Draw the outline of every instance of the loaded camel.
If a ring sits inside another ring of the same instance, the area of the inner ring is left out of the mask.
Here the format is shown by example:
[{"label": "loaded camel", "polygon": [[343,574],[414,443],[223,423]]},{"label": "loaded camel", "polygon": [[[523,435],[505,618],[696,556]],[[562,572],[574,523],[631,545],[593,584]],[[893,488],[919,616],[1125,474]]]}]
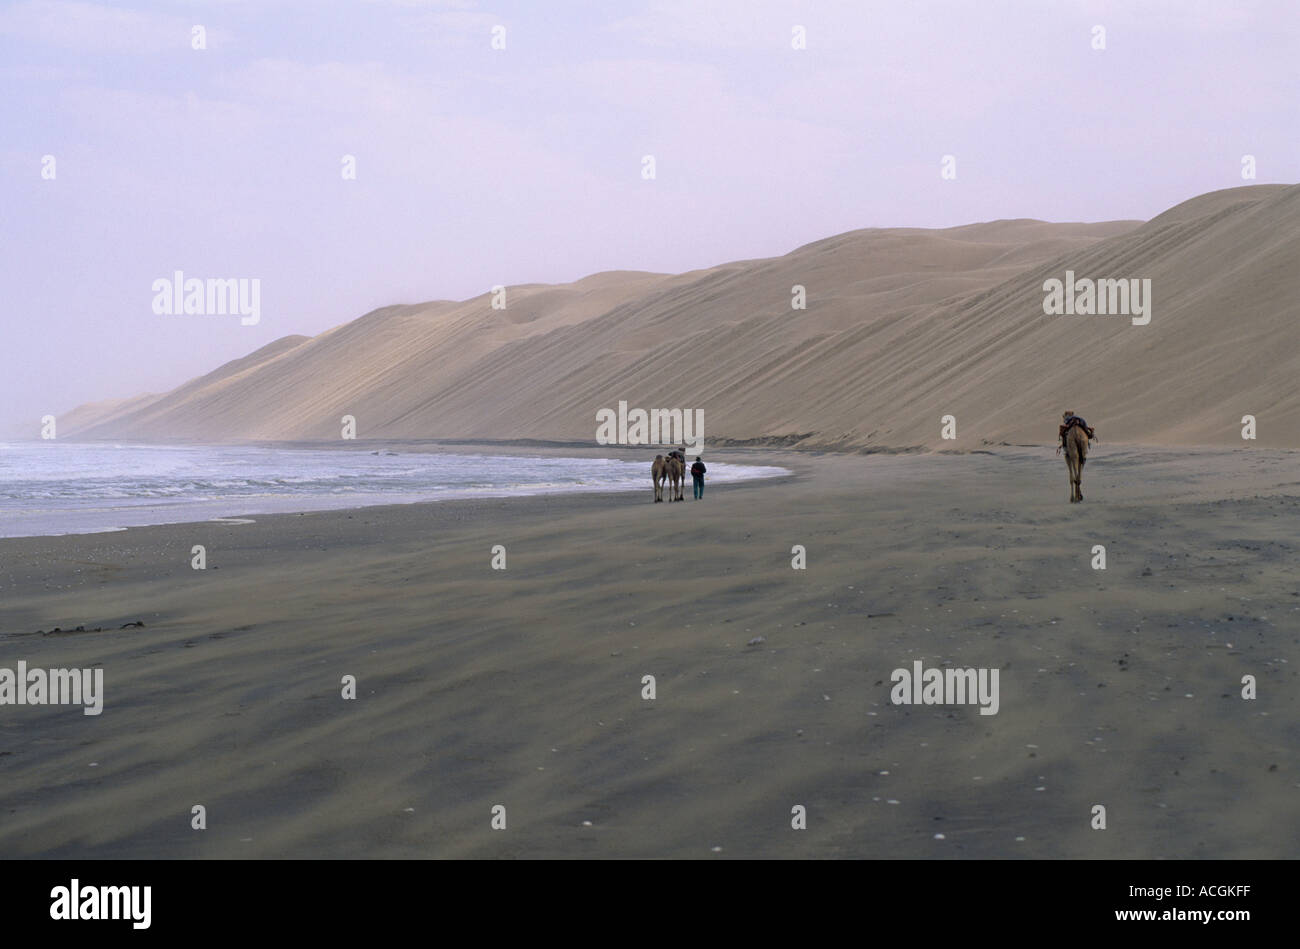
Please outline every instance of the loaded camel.
[{"label": "loaded camel", "polygon": [[1063,413],[1063,421],[1059,430],[1060,443],[1055,451],[1058,456],[1064,449],[1071,490],[1070,503],[1082,502],[1083,498],[1081,490],[1081,477],[1083,468],[1086,462],[1090,440],[1095,438],[1095,432],[1081,417],[1075,416],[1070,410]]},{"label": "loaded camel", "polygon": [[669,501],[683,501],[683,487],[685,466],[683,458],[678,451],[673,451],[667,456],[657,455],[652,464],[651,472],[655,504],[663,501],[663,486],[665,481],[669,482],[670,490]]}]

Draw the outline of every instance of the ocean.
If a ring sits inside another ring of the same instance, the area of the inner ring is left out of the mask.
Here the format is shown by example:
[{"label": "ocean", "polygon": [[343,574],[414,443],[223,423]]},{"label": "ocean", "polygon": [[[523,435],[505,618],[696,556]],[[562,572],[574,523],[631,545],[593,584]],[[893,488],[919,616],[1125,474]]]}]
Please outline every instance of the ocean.
[{"label": "ocean", "polygon": [[[575,491],[650,490],[649,459],[633,461],[590,458],[326,448],[312,449],[234,446],[170,446],[50,441],[0,443],[0,537],[100,532],[153,524],[189,522],[248,515],[361,507],[370,505],[480,497],[505,497]],[[715,462],[707,460],[709,485],[788,474],[785,468]]]}]

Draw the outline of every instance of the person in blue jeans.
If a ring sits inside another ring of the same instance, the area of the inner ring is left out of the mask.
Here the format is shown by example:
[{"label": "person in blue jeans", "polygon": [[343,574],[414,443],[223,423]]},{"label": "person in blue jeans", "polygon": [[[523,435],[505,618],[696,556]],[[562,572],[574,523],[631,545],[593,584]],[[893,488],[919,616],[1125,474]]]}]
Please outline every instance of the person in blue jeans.
[{"label": "person in blue jeans", "polygon": [[694,499],[702,499],[704,488],[704,476],[707,469],[699,456],[697,456],[690,470],[693,478],[694,494]]}]

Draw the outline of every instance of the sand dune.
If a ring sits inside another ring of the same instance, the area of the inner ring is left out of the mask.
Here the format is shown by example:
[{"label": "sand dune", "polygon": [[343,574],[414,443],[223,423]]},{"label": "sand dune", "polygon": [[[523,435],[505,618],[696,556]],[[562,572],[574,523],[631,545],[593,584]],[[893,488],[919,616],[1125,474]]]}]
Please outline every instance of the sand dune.
[{"label": "sand dune", "polygon": [[[1242,415],[1257,416],[1259,446],[1292,447],[1300,440],[1300,395],[1291,384],[1300,366],[1293,325],[1300,286],[1300,185],[1234,188],[1197,197],[1144,223],[1056,224],[1027,220],[999,221],[939,230],[873,229],[837,235],[771,259],[742,261],[679,275],[602,273],[565,286],[510,286],[505,310],[492,310],[490,293],[467,301],[388,306],[313,338],[288,337],[162,396],[80,408],[60,420],[60,434],[91,438],[338,439],[342,415],[356,417],[359,438],[522,438],[592,441],[597,409],[618,405],[704,409],[706,441],[777,442],[805,447],[974,449],[989,443],[1050,443],[1062,408],[1084,413],[1108,442],[1239,445]],[[1080,278],[1151,279],[1152,315],[1149,325],[1135,326],[1127,316],[1045,316],[1043,282],[1071,270]],[[806,287],[807,310],[791,310],[792,286]],[[957,439],[941,439],[943,415],[957,418]]]}]

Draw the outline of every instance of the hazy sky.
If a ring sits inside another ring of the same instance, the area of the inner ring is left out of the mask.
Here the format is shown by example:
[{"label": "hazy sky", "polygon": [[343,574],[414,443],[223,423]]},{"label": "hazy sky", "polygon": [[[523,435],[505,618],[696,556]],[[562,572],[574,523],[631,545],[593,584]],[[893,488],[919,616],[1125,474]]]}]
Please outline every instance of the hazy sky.
[{"label": "hazy sky", "polygon": [[[0,424],[36,436],[40,418],[91,400],[164,390],[288,333],[315,334],[384,304],[474,296],[499,283],[562,282],[609,268],[679,271],[779,253],[839,232],[869,226],[943,226],[1016,216],[1069,221],[1149,217],[1185,198],[1223,187],[1300,180],[1300,2],[1232,0],[974,0],[946,3],[878,0],[527,0],[252,0],[90,3],[54,1],[0,3],[0,186],[5,304],[0,312]],[[261,323],[245,327],[237,316],[155,315],[152,282],[178,269],[188,276],[260,279]],[[1255,155],[1258,179],[1242,181],[1242,155]],[[955,156],[956,179],[940,177],[942,156]],[[342,177],[342,156],[355,155],[356,180]],[[207,49],[192,48],[193,26],[205,28]],[[796,24],[806,30],[806,49],[791,48]],[[644,155],[655,156],[655,179],[643,178]],[[496,26],[504,27],[505,49],[491,48]],[[1105,27],[1105,50],[1094,49],[1095,26]]]}]

